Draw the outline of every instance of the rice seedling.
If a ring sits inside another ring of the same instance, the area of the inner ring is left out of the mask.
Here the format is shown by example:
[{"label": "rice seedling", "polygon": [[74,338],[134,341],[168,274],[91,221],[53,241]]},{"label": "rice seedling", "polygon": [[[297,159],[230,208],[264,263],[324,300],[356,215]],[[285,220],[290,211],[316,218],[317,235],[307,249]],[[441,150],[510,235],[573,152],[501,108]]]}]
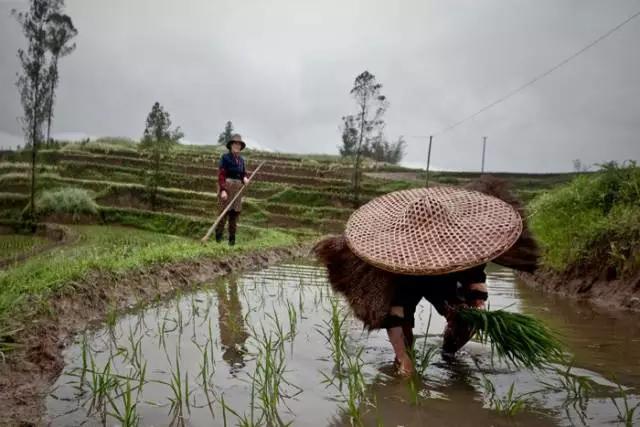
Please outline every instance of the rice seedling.
[{"label": "rice seedling", "polygon": [[[260,415],[257,421],[257,425],[288,425],[282,418],[279,411],[279,407],[281,403],[287,406],[283,399],[288,399],[300,394],[302,390],[284,378],[286,371],[286,359],[280,338],[276,335],[275,340],[272,332],[267,333],[262,327],[261,334],[253,336],[257,340],[258,350],[254,374],[250,377],[252,381],[252,396],[254,388],[260,411]],[[293,393],[288,392],[287,387],[293,389]],[[253,421],[253,413],[250,420]]]},{"label": "rice seedling", "polygon": [[496,392],[494,384],[485,376],[483,374],[483,384],[485,391],[489,396],[490,408],[503,415],[510,417],[514,416],[526,408],[526,401],[523,397],[530,393],[519,395],[515,395],[515,383],[512,383],[504,397],[500,398],[496,397]]},{"label": "rice seedling", "polygon": [[627,390],[620,384],[618,384],[619,398],[622,402],[620,406],[614,397],[610,398],[618,413],[617,420],[621,423],[625,425],[625,427],[632,427],[635,421],[638,421],[639,417],[636,416],[636,412],[640,407],[640,401],[633,406],[629,401]]},{"label": "rice seedling", "polygon": [[90,352],[89,354],[90,368],[88,372],[90,373],[89,382],[88,386],[91,394],[91,401],[89,409],[89,414],[95,409],[102,410],[103,414],[106,404],[106,400],[112,390],[116,388],[118,384],[117,378],[112,371],[112,357],[108,360],[101,371],[99,371],[93,356]]},{"label": "rice seedling", "polygon": [[571,405],[583,421],[583,424],[586,419],[586,411],[587,403],[589,399],[589,395],[593,389],[591,380],[587,377],[571,373],[572,366],[568,365],[566,369],[555,369],[555,373],[558,375],[557,380],[557,385],[542,381],[541,383],[548,389],[553,391],[566,393],[566,398],[563,406],[567,408]]},{"label": "rice seedling", "polygon": [[208,352],[209,352],[209,341],[207,341],[203,347],[197,346],[201,352],[202,360],[201,360],[199,377],[201,381],[201,386],[207,402],[207,406],[210,412],[212,417],[214,417],[213,404],[212,396],[215,400],[215,392],[211,388],[210,384],[211,378],[214,372],[214,368],[211,364]]},{"label": "rice seedling", "polygon": [[[126,381],[125,389],[118,394],[121,400],[121,408],[114,399],[107,395],[108,400],[112,410],[113,411],[107,413],[119,422],[122,427],[133,427],[139,425],[140,419],[136,412],[137,402],[132,396],[132,390],[130,381]],[[119,388],[119,385],[115,387]]]},{"label": "rice seedling", "polygon": [[368,403],[366,396],[366,385],[362,369],[364,365],[362,358],[363,347],[359,347],[353,355],[346,352],[343,355],[344,368],[335,376],[330,376],[323,372],[319,372],[324,378],[323,383],[336,388],[340,394],[340,398],[343,403],[342,410],[349,418],[351,425],[362,426],[363,424],[361,407]]},{"label": "rice seedling", "polygon": [[185,372],[183,377],[181,371],[179,347],[177,347],[176,352],[175,363],[170,363],[171,369],[170,381],[157,380],[157,382],[169,387],[172,394],[169,398],[170,406],[169,413],[173,415],[170,424],[175,423],[179,425],[185,425],[185,407],[189,415],[191,411],[189,399],[192,393],[189,386],[189,379],[188,372]]},{"label": "rice seedling", "polygon": [[298,316],[295,306],[287,299],[287,310],[289,322],[289,338],[292,342],[297,332],[297,328]]},{"label": "rice seedling", "polygon": [[417,375],[413,375],[407,382],[408,392],[409,390],[410,403],[416,407],[419,403],[419,383]]},{"label": "rice seedling", "polygon": [[517,313],[513,313],[502,310],[488,311],[470,308],[461,308],[456,312],[460,320],[473,326],[476,331],[476,335],[482,343],[490,343],[492,351],[496,353],[498,357],[505,359],[515,366],[523,366],[527,368],[537,368],[565,359],[561,344],[556,334],[549,329],[544,323],[532,317]]},{"label": "rice seedling", "polygon": [[113,331],[117,323],[118,316],[117,309],[114,305],[111,305],[107,311],[105,318],[105,324],[111,333]]},{"label": "rice seedling", "polygon": [[285,333],[281,322],[274,307],[272,313],[267,313],[265,316],[271,320],[273,324],[275,334],[277,338],[276,342],[279,346],[283,346],[285,341],[290,337],[289,333]]},{"label": "rice seedling", "polygon": [[337,298],[330,298],[330,312],[331,316],[329,320],[323,320],[324,324],[328,330],[326,332],[318,328],[318,332],[330,343],[331,352],[331,356],[334,362],[335,369],[339,372],[341,372],[346,355],[346,338],[345,323],[348,316],[341,307]]}]

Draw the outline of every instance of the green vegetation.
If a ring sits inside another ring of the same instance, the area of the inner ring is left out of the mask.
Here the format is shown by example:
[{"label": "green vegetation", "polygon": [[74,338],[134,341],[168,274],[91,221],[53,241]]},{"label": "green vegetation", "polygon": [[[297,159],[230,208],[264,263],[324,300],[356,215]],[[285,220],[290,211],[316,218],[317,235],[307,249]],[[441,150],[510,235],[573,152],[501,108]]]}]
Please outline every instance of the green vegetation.
[{"label": "green vegetation", "polygon": [[531,215],[530,222],[532,230],[544,249],[543,256],[544,265],[559,272],[569,271],[590,273],[606,271],[609,278],[622,277],[640,270],[640,169],[635,162],[620,166],[615,163],[604,164],[599,173],[578,176],[568,184],[542,194],[532,202],[529,208]]},{"label": "green vegetation", "polygon": [[32,235],[27,235],[12,234],[8,235],[0,235],[0,260],[4,260],[13,258],[16,256],[29,251],[36,247],[45,243],[47,239]]},{"label": "green vegetation", "polygon": [[557,336],[542,322],[532,317],[518,313],[513,313],[502,310],[489,311],[470,308],[460,308],[457,313],[461,320],[468,324],[473,326],[480,341],[484,343],[490,342],[492,350],[498,357],[503,358],[515,366],[523,366],[529,368],[540,367],[563,360],[563,353],[562,346]]},{"label": "green vegetation", "polygon": [[[295,243],[295,238],[290,235],[272,230],[239,228],[239,244],[232,249],[225,245],[210,244],[204,245],[197,241],[188,238],[121,227],[73,226],[73,231],[79,235],[79,241],[72,246],[59,248],[45,254],[39,255],[12,269],[0,272],[0,325],[18,312],[23,317],[31,309],[43,308],[47,298],[54,294],[73,290],[71,282],[79,280],[92,270],[111,272],[119,272],[158,263],[205,257],[219,257],[251,251],[290,245]],[[44,303],[39,308],[34,302]]]},{"label": "green vegetation", "polygon": [[86,190],[69,187],[53,191],[44,191],[39,197],[37,203],[37,213],[42,216],[50,214],[71,214],[75,222],[81,214],[97,215],[98,211],[98,207],[88,192]]}]

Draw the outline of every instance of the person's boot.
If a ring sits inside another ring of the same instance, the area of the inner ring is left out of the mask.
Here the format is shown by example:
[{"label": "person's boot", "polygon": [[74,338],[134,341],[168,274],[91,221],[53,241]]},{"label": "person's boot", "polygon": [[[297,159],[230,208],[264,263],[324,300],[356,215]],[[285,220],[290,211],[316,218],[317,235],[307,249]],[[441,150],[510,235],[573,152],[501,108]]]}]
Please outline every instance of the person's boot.
[{"label": "person's boot", "polygon": [[235,244],[236,238],[237,222],[239,214],[240,213],[233,210],[229,210],[229,246],[234,246]]},{"label": "person's boot", "polygon": [[226,215],[221,219],[216,227],[215,232],[215,239],[217,243],[221,242],[223,238],[224,229],[227,221],[227,218],[228,214],[224,214]]}]

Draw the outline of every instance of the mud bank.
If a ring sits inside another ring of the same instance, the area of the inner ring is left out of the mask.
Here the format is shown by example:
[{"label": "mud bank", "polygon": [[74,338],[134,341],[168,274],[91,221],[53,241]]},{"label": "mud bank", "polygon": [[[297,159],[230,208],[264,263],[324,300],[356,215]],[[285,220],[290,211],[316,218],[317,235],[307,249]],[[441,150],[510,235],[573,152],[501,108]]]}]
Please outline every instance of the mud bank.
[{"label": "mud bank", "polygon": [[307,243],[292,247],[271,249],[239,255],[232,258],[216,259],[199,259],[163,264],[121,273],[92,272],[82,280],[69,284],[69,291],[63,295],[51,297],[48,302],[49,314],[21,323],[22,328],[15,336],[19,348],[7,354],[6,362],[0,361],[0,425],[39,425],[44,411],[44,399],[50,386],[64,368],[62,351],[71,341],[75,333],[103,323],[108,314],[115,310],[122,312],[142,304],[169,297],[181,290],[193,289],[204,283],[233,271],[258,269],[288,259],[307,255],[310,247]]},{"label": "mud bank", "polygon": [[599,306],[616,310],[629,310],[640,313],[640,272],[630,278],[609,280],[605,275],[587,275],[577,278],[569,274],[561,274],[543,269],[533,274],[525,273],[518,273],[519,278],[527,285],[545,292],[553,293],[580,300],[584,300]]}]

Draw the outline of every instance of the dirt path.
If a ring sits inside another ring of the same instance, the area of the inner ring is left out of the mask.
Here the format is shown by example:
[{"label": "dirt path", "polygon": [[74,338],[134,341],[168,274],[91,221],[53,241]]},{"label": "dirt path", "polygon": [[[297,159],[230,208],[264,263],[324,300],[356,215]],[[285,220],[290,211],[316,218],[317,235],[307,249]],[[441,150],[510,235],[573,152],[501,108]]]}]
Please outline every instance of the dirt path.
[{"label": "dirt path", "polygon": [[126,272],[122,274],[93,272],[79,282],[72,283],[66,295],[54,296],[49,300],[50,314],[22,324],[23,328],[16,338],[20,347],[7,355],[6,363],[0,362],[0,425],[14,426],[19,425],[40,425],[45,410],[44,403],[49,387],[61,372],[64,366],[62,353],[75,334],[93,326],[101,324],[110,310],[115,309],[122,312],[135,306],[171,296],[178,290],[192,289],[204,283],[233,271],[259,269],[271,264],[291,258],[308,255],[310,245],[300,245],[294,247],[266,250],[218,260],[202,259],[170,263]]},{"label": "dirt path", "polygon": [[397,181],[401,180],[410,181],[419,181],[423,180],[419,173],[410,171],[411,172],[366,172],[365,175],[372,178],[384,179],[388,180]]}]

